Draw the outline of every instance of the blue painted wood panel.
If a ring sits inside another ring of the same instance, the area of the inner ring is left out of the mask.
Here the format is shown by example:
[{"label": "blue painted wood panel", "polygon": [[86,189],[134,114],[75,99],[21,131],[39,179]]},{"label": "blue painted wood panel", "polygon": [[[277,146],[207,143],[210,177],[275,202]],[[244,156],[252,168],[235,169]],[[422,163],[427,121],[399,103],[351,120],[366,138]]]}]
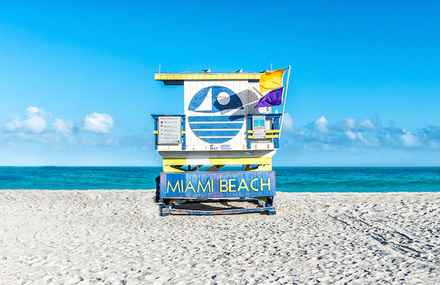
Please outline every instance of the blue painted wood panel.
[{"label": "blue painted wood panel", "polygon": [[209,122],[207,121],[214,122],[220,122],[224,121],[228,122],[233,121],[242,121],[244,120],[244,116],[242,115],[233,115],[229,116],[188,116],[189,122]]},{"label": "blue painted wood panel", "polygon": [[195,130],[193,129],[194,132],[197,136],[202,137],[220,136],[231,137],[235,136],[239,131],[240,130]]},{"label": "blue painted wood panel", "polygon": [[275,186],[275,171],[225,171],[223,172],[190,172],[168,173],[162,172],[160,175],[160,198],[191,198],[200,199],[223,198],[250,197],[260,197],[275,196],[276,191]]},{"label": "blue painted wood panel", "polygon": [[[244,119],[244,116],[189,116],[188,119],[190,127],[198,138],[206,142],[211,143],[223,143],[230,140],[237,135],[242,127]],[[212,130],[199,128],[203,125],[212,125]],[[234,123],[229,126],[226,122]],[[232,125],[235,129],[230,129]]]},{"label": "blue painted wood panel", "polygon": [[241,128],[243,124],[241,123],[208,123],[202,124],[204,123],[194,123],[190,125],[193,130],[200,129],[241,129]]}]

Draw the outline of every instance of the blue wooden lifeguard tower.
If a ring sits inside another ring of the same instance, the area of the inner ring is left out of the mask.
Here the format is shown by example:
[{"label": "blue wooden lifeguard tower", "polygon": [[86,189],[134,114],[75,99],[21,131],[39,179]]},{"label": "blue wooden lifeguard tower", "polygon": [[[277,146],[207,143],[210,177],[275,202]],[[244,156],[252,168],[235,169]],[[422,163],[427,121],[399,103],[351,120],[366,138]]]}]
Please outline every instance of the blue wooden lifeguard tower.
[{"label": "blue wooden lifeguard tower", "polygon": [[[287,90],[288,74],[286,84],[282,84],[285,69],[260,73],[155,73],[155,80],[162,81],[166,85],[184,85],[184,115],[171,115],[153,114],[154,124],[155,147],[163,159],[163,171],[156,180],[156,201],[163,202],[162,215],[177,214],[222,214],[248,212],[265,212],[269,214],[277,213],[273,204],[275,193],[275,173],[272,169],[272,158],[279,147],[284,106],[282,113],[274,113],[272,105],[280,105],[281,101],[271,95],[272,93],[279,97],[285,97]],[[207,211],[184,209],[175,206],[187,202],[202,202],[204,201],[240,201],[255,202],[256,207],[243,209],[229,209],[218,211]],[[228,171],[222,171],[224,166],[242,166]]]}]

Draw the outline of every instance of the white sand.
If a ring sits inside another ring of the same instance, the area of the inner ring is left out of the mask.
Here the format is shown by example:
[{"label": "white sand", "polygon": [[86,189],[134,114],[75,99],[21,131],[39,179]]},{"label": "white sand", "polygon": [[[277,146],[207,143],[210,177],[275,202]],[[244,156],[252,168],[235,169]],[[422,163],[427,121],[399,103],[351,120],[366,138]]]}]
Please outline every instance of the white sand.
[{"label": "white sand", "polygon": [[263,284],[270,283],[345,284],[385,283],[412,284],[433,284],[440,281],[440,193],[338,194],[334,193],[316,194],[301,193],[297,194],[276,193],[277,216],[251,214],[228,216],[177,216],[159,217],[158,205],[153,202],[154,191],[125,190],[121,191],[78,191],[0,190],[0,284]]}]

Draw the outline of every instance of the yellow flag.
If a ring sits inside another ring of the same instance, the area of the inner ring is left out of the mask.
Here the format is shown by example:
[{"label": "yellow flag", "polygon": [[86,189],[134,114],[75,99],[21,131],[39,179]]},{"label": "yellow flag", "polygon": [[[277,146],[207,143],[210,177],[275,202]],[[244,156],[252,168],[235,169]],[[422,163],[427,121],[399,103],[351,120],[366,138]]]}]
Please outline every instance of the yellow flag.
[{"label": "yellow flag", "polygon": [[264,72],[261,77],[259,82],[260,88],[260,93],[262,93],[283,86],[283,75],[286,69],[278,69],[280,70],[268,71]]}]

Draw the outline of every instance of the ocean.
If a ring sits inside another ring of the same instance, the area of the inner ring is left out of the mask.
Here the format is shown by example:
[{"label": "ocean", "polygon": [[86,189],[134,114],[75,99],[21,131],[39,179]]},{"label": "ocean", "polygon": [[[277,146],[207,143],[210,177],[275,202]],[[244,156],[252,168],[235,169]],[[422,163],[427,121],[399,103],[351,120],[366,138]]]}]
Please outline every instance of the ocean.
[{"label": "ocean", "polygon": [[[277,191],[288,192],[413,192],[431,192],[440,191],[440,167],[407,167],[403,168],[389,167],[382,168],[376,167],[275,167]],[[60,189],[71,190],[116,189],[155,189],[155,178],[161,173],[161,167],[0,167],[0,189],[47,189],[51,190]],[[240,170],[236,168],[232,170]]]}]

